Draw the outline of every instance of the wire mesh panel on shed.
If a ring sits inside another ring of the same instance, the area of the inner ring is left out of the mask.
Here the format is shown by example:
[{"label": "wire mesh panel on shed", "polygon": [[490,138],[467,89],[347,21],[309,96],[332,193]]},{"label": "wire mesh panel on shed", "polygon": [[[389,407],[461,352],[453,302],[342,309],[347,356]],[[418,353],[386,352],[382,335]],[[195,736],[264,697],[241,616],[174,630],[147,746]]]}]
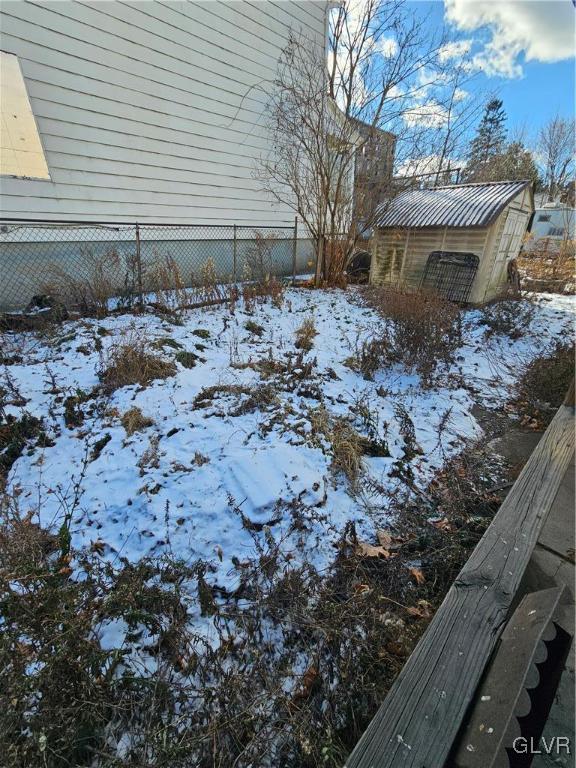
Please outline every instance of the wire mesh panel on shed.
[{"label": "wire mesh panel on shed", "polygon": [[434,292],[448,300],[459,303],[466,303],[478,268],[479,258],[476,254],[444,251],[433,251],[428,257],[421,287]]}]

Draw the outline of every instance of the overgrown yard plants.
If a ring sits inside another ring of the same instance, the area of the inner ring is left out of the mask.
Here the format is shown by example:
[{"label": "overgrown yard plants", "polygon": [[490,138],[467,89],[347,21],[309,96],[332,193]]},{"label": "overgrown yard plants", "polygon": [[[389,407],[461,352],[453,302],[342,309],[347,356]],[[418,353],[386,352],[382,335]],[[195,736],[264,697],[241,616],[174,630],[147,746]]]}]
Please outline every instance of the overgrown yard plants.
[{"label": "overgrown yard plants", "polygon": [[572,371],[574,298],[545,295],[464,312],[433,297],[356,290],[336,291],[283,290],[276,282],[271,290],[254,288],[221,307],[159,314],[127,314],[66,322],[37,333],[3,334],[0,416],[0,473],[3,490],[0,536],[0,751],[7,766],[125,766],[278,767],[341,766],[445,592],[497,508],[504,464],[492,455],[488,440],[495,423],[512,418],[534,428],[548,420]]}]

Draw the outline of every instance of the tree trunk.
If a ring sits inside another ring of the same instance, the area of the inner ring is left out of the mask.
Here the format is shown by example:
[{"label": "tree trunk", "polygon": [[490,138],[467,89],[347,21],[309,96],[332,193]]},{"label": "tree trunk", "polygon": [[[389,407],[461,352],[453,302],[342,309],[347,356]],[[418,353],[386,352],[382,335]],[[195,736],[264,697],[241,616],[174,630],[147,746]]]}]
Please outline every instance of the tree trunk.
[{"label": "tree trunk", "polygon": [[314,281],[315,287],[320,287],[322,283],[323,268],[324,254],[324,239],[322,235],[319,235],[316,245],[316,258],[315,279]]}]

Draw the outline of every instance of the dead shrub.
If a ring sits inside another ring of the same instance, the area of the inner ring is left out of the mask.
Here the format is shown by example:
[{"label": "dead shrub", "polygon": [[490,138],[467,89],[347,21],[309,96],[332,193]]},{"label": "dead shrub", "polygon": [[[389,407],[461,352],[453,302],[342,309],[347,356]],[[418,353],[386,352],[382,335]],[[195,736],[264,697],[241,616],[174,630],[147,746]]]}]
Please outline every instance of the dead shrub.
[{"label": "dead shrub", "polygon": [[407,292],[384,288],[370,288],[364,292],[367,301],[386,321],[370,341],[363,354],[365,358],[364,367],[371,370],[376,364],[387,365],[401,363],[419,373],[425,385],[430,385],[439,366],[448,367],[453,361],[455,352],[461,343],[461,315],[458,306],[435,295],[421,291]]},{"label": "dead shrub", "polygon": [[250,320],[245,323],[244,328],[250,333],[256,336],[261,337],[264,333],[265,330],[263,326],[251,320]]},{"label": "dead shrub", "polygon": [[199,299],[200,303],[210,304],[217,303],[224,301],[228,298],[228,291],[219,278],[216,269],[214,261],[210,256],[202,265],[199,286]]},{"label": "dead shrub", "polygon": [[[98,764],[104,768],[121,765],[152,766],[181,754],[177,723],[169,714],[175,712],[182,689],[183,658],[190,658],[190,640],[184,622],[186,612],[179,595],[178,583],[164,581],[169,571],[168,564],[148,562],[111,568],[94,553],[68,551],[66,526],[57,534],[42,529],[31,514],[22,515],[14,498],[0,498],[0,608],[3,617],[0,650],[2,685],[0,689],[0,750],[5,768],[79,766]],[[156,645],[157,671],[151,681],[138,660],[128,649],[122,633],[113,648],[98,641],[102,631],[117,624],[126,627],[126,637],[138,637],[145,631],[152,646]],[[123,756],[117,747],[128,732],[130,736],[130,752]],[[180,579],[186,574],[183,565],[179,565]],[[168,749],[161,744],[166,738],[172,746]]]},{"label": "dead shrub", "polygon": [[281,309],[284,299],[285,288],[283,284],[274,277],[268,277],[263,280],[256,282],[247,281],[242,284],[242,295],[245,312],[252,312],[257,304],[262,304],[269,300],[276,308]]},{"label": "dead shrub", "polygon": [[250,386],[233,384],[228,386],[223,384],[203,388],[193,400],[193,409],[209,408],[218,399],[232,399],[232,405],[226,410],[222,409],[214,411],[211,415],[220,415],[239,416],[259,410],[265,410],[276,402],[277,397],[274,387],[267,385]]},{"label": "dead shrub", "polygon": [[137,334],[133,333],[127,335],[123,341],[110,347],[106,356],[103,357],[99,377],[105,392],[109,393],[126,386],[137,384],[144,386],[157,379],[163,379],[175,374],[177,370],[174,362],[168,361],[151,351],[146,341]]},{"label": "dead shrub", "polygon": [[552,348],[532,360],[525,368],[517,385],[517,393],[513,402],[514,406],[521,414],[523,422],[534,428],[543,428],[550,422],[554,414],[562,403],[574,376],[575,348],[573,343],[558,341]]},{"label": "dead shrub", "polygon": [[320,385],[322,380],[316,371],[317,363],[316,358],[310,359],[305,359],[305,352],[301,350],[297,353],[289,352],[282,358],[274,358],[272,349],[270,348],[268,355],[258,359],[250,359],[246,362],[235,362],[230,365],[237,369],[244,369],[249,368],[260,373],[263,379],[272,380],[272,385],[277,389],[295,393],[301,396],[322,400]]},{"label": "dead shrub", "polygon": [[35,444],[39,446],[45,446],[51,444],[45,432],[42,420],[27,413],[18,418],[9,413],[4,412],[2,400],[2,391],[0,388],[0,492],[13,465],[29,445]]},{"label": "dead shrub", "polygon": [[480,309],[480,323],[486,326],[486,336],[497,335],[504,335],[514,340],[520,338],[526,334],[534,317],[534,305],[526,299],[517,299],[504,298],[495,301]]},{"label": "dead shrub", "polygon": [[376,372],[386,365],[388,348],[381,338],[377,337],[360,340],[357,340],[356,346],[353,355],[349,356],[344,362],[350,368],[361,374],[366,380],[372,380]]},{"label": "dead shrub", "polygon": [[296,330],[295,334],[296,338],[296,342],[295,345],[297,349],[301,349],[308,353],[312,348],[314,339],[317,333],[313,317],[308,317],[303,322]]},{"label": "dead shrub", "polygon": [[177,312],[189,303],[189,297],[178,265],[173,257],[166,255],[162,257],[157,257],[145,266],[145,284],[154,294],[154,302],[158,308],[167,313]]},{"label": "dead shrub", "polygon": [[247,277],[258,282],[265,282],[269,280],[270,276],[274,274],[274,250],[280,240],[275,233],[265,234],[258,230],[254,232],[254,242],[246,251],[246,267],[245,272]]},{"label": "dead shrub", "polygon": [[141,410],[137,407],[133,407],[126,411],[121,418],[121,422],[128,436],[132,436],[136,432],[142,431],[155,423],[151,418],[143,415]]},{"label": "dead shrub", "polygon": [[137,290],[136,267],[135,255],[121,254],[113,249],[99,256],[83,249],[79,255],[77,269],[68,271],[58,265],[52,265],[49,270],[49,276],[46,284],[42,286],[41,292],[55,297],[66,307],[77,310],[86,315],[104,316],[109,313],[110,299],[117,298],[121,306],[131,307]]}]

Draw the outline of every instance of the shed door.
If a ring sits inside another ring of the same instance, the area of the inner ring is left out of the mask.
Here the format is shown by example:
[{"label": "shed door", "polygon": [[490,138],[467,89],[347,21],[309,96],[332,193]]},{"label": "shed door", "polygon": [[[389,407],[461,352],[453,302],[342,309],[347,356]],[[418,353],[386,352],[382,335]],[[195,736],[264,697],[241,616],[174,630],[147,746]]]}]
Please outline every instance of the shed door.
[{"label": "shed door", "polygon": [[498,243],[495,260],[490,281],[490,285],[498,285],[506,282],[506,265],[509,260],[518,256],[524,234],[525,234],[528,217],[526,213],[510,209],[507,214],[502,234]]}]

